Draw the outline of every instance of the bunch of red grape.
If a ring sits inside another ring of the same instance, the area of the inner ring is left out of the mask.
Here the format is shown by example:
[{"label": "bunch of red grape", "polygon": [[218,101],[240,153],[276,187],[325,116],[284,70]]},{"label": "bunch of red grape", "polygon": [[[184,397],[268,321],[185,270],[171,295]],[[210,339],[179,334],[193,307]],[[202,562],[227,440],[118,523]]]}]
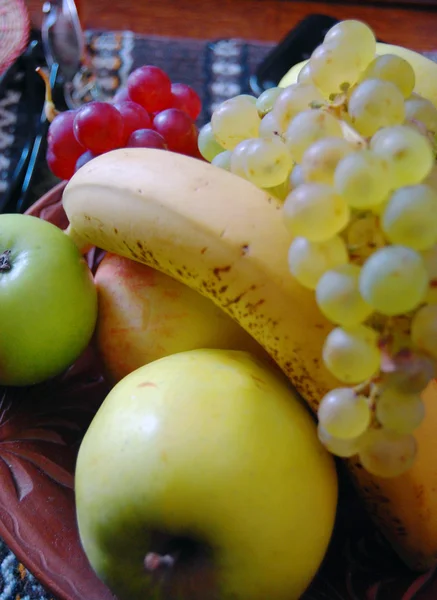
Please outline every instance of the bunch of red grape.
[{"label": "bunch of red grape", "polygon": [[75,110],[69,110],[58,114],[50,125],[48,133],[47,163],[53,174],[62,179],[70,179],[77,169],[96,156],[117,148],[132,147],[158,148],[201,158],[197,147],[198,129],[195,122],[201,111],[201,100],[195,91],[188,85],[181,83],[173,83],[165,72],[157,67],[147,65],[137,69],[130,74],[125,87],[121,88],[110,102],[93,101]]}]

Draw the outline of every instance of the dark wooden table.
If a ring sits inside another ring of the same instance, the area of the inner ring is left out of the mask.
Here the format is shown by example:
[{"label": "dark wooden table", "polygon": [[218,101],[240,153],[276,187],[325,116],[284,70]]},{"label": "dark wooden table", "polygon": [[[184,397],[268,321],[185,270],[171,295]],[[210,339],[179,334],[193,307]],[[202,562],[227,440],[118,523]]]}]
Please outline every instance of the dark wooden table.
[{"label": "dark wooden table", "polygon": [[[389,43],[398,44],[417,50],[437,50],[437,0],[393,0],[326,2],[287,0],[78,0],[83,28],[99,28],[113,30],[127,29],[138,33],[206,39],[222,37],[238,37],[263,41],[279,41],[297,22],[310,13],[325,13],[340,19],[357,18],[365,21],[374,29],[378,37]],[[42,0],[27,0],[33,23],[38,26],[41,20]]]}]

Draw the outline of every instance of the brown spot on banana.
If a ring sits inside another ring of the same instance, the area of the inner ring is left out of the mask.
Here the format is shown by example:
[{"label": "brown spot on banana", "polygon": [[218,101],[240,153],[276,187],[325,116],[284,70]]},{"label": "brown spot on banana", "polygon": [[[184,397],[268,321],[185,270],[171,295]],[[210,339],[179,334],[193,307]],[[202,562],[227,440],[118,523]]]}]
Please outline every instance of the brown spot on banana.
[{"label": "brown spot on banana", "polygon": [[218,280],[221,281],[221,275],[225,273],[227,273],[231,270],[231,266],[229,265],[228,265],[224,267],[216,267],[213,269],[213,273]]}]

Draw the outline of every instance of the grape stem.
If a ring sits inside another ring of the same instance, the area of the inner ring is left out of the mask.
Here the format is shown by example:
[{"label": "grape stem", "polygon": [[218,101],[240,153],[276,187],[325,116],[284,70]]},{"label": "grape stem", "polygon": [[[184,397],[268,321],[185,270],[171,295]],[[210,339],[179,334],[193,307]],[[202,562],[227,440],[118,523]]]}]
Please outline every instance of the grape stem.
[{"label": "grape stem", "polygon": [[356,394],[360,394],[364,392],[370,386],[372,382],[373,381],[369,379],[353,387],[353,389]]},{"label": "grape stem", "polygon": [[51,89],[49,77],[46,71],[40,67],[36,67],[36,71],[40,76],[43,80],[45,85],[45,106],[44,104],[45,115],[48,121],[51,123],[59,112],[55,107],[52,96],[52,89]]},{"label": "grape stem", "polygon": [[331,104],[325,104],[321,106],[322,109],[336,117],[339,121],[345,139],[358,149],[366,149],[369,144],[368,140],[360,135],[350,124],[343,120],[343,116],[345,111],[345,106],[347,101],[346,94],[342,93],[337,95],[332,99]]},{"label": "grape stem", "polygon": [[353,145],[358,149],[366,149],[368,146],[368,141],[364,138],[352,127],[348,123],[343,120],[340,120],[340,124],[345,139]]},{"label": "grape stem", "polygon": [[373,412],[375,409],[376,399],[379,393],[379,386],[373,383],[371,383],[369,396],[368,397],[369,407]]}]

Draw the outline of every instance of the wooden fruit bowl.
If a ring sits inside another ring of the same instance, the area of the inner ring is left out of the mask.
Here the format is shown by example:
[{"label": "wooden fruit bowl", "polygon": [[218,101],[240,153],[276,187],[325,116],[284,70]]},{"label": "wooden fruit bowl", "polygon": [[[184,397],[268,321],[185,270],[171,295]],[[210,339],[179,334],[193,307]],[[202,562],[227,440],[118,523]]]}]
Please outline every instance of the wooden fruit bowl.
[{"label": "wooden fruit bowl", "polygon": [[[74,469],[78,448],[83,435],[109,389],[103,377],[96,352],[91,345],[67,372],[47,383],[27,388],[0,388],[0,479],[0,535],[23,563],[59,600],[114,600],[114,596],[99,580],[92,570],[81,547],[76,524],[74,490]],[[322,568],[301,600],[435,600],[437,596],[437,575],[433,571],[420,575],[408,571],[370,522],[339,463],[340,483],[340,505],[335,533]],[[64,185],[60,184],[33,205],[28,213],[49,221],[64,229],[69,224],[60,202]],[[95,270],[103,252],[93,249],[87,255],[90,268]]]}]

